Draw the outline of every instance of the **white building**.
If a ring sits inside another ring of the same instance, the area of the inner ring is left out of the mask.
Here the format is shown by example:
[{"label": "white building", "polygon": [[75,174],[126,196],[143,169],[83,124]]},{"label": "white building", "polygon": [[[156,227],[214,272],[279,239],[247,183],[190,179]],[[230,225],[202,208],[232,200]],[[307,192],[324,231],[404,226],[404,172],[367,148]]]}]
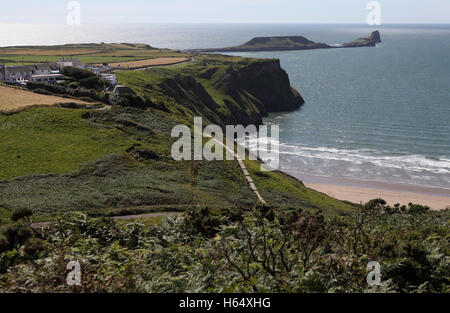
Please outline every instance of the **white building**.
[{"label": "white building", "polygon": [[75,59],[71,58],[66,60],[65,58],[62,58],[61,61],[57,62],[57,64],[60,70],[62,70],[66,67],[74,67],[84,69],[86,69],[86,65],[77,59]]},{"label": "white building", "polygon": [[106,81],[113,86],[115,86],[117,83],[117,79],[115,74],[107,74],[101,73],[100,72],[99,77]]}]

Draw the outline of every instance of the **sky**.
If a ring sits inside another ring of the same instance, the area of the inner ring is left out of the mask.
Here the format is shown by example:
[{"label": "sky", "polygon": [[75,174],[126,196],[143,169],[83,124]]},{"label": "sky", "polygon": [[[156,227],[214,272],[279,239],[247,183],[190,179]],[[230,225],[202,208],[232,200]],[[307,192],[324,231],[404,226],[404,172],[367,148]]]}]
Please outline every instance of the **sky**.
[{"label": "sky", "polygon": [[[80,14],[82,23],[180,23],[366,23],[366,19],[369,12],[367,5],[371,0],[79,0],[81,10]],[[381,20],[382,24],[401,23],[450,23],[450,0],[379,0],[381,11]],[[62,0],[24,0],[18,1],[0,0],[0,23],[32,23],[65,24],[69,13],[67,6],[70,1]]]}]

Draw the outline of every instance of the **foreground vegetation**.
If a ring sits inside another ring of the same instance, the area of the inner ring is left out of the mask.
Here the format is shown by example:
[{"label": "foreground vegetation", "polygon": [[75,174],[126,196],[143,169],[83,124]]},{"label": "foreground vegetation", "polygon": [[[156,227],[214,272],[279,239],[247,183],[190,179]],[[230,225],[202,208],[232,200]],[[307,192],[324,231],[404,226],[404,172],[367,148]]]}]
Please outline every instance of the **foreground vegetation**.
[{"label": "foreground vegetation", "polygon": [[[212,210],[205,208],[197,208],[177,217],[118,225],[110,219],[90,219],[82,214],[71,214],[59,217],[52,227],[36,230],[29,227],[32,211],[16,211],[12,218],[18,222],[4,229],[0,238],[0,291],[15,292],[274,292],[449,292],[450,276],[449,238],[450,211],[432,212],[421,206],[411,206],[403,211],[398,208],[388,208],[378,199],[358,209],[356,213],[349,216],[325,217],[319,210],[275,209],[268,207],[257,207],[251,210],[245,209]],[[368,286],[366,265],[372,261],[381,263],[382,282],[380,286]],[[69,272],[66,267],[70,261],[78,261],[81,266],[81,286],[69,286],[65,280]]]}]

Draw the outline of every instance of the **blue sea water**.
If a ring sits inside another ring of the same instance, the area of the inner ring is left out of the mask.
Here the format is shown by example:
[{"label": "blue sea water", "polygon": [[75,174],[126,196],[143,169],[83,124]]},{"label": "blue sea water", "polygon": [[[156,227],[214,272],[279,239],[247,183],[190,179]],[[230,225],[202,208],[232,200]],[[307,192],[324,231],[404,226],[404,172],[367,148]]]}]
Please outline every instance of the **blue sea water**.
[{"label": "blue sea water", "polygon": [[[235,54],[250,57],[279,58],[284,69],[288,72],[292,84],[306,100],[305,106],[299,111],[272,115],[265,120],[269,124],[279,124],[281,129],[281,169],[300,177],[306,175],[398,183],[450,188],[450,25],[384,25],[377,28],[381,32],[383,43],[374,48],[336,49],[328,50],[249,53]],[[85,25],[78,27],[63,27],[52,25],[20,25],[0,25],[0,46],[92,42],[134,42],[147,43],[153,46],[179,49],[224,47],[243,43],[256,36],[291,35],[303,35],[314,41],[332,44],[347,42],[362,36],[368,36],[375,28],[365,25],[235,24],[184,25],[180,24],[100,25]]]}]

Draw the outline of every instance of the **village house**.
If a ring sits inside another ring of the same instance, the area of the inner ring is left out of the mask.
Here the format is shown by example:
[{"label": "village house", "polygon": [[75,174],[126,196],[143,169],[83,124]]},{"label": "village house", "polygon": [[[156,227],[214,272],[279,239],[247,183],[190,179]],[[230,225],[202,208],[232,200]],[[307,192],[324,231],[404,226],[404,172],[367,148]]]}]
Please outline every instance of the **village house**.
[{"label": "village house", "polygon": [[0,66],[0,80],[10,83],[21,82],[27,82],[31,81],[33,82],[50,83],[48,84],[56,83],[58,80],[63,78],[63,76],[59,71],[58,66],[54,63],[44,63],[46,64],[33,65],[11,66]]},{"label": "village house", "polygon": [[77,59],[72,58],[66,59],[64,57],[60,60],[62,61],[57,62],[57,64],[60,70],[62,70],[66,67],[74,67],[82,69],[86,69],[86,65],[79,60]]}]

